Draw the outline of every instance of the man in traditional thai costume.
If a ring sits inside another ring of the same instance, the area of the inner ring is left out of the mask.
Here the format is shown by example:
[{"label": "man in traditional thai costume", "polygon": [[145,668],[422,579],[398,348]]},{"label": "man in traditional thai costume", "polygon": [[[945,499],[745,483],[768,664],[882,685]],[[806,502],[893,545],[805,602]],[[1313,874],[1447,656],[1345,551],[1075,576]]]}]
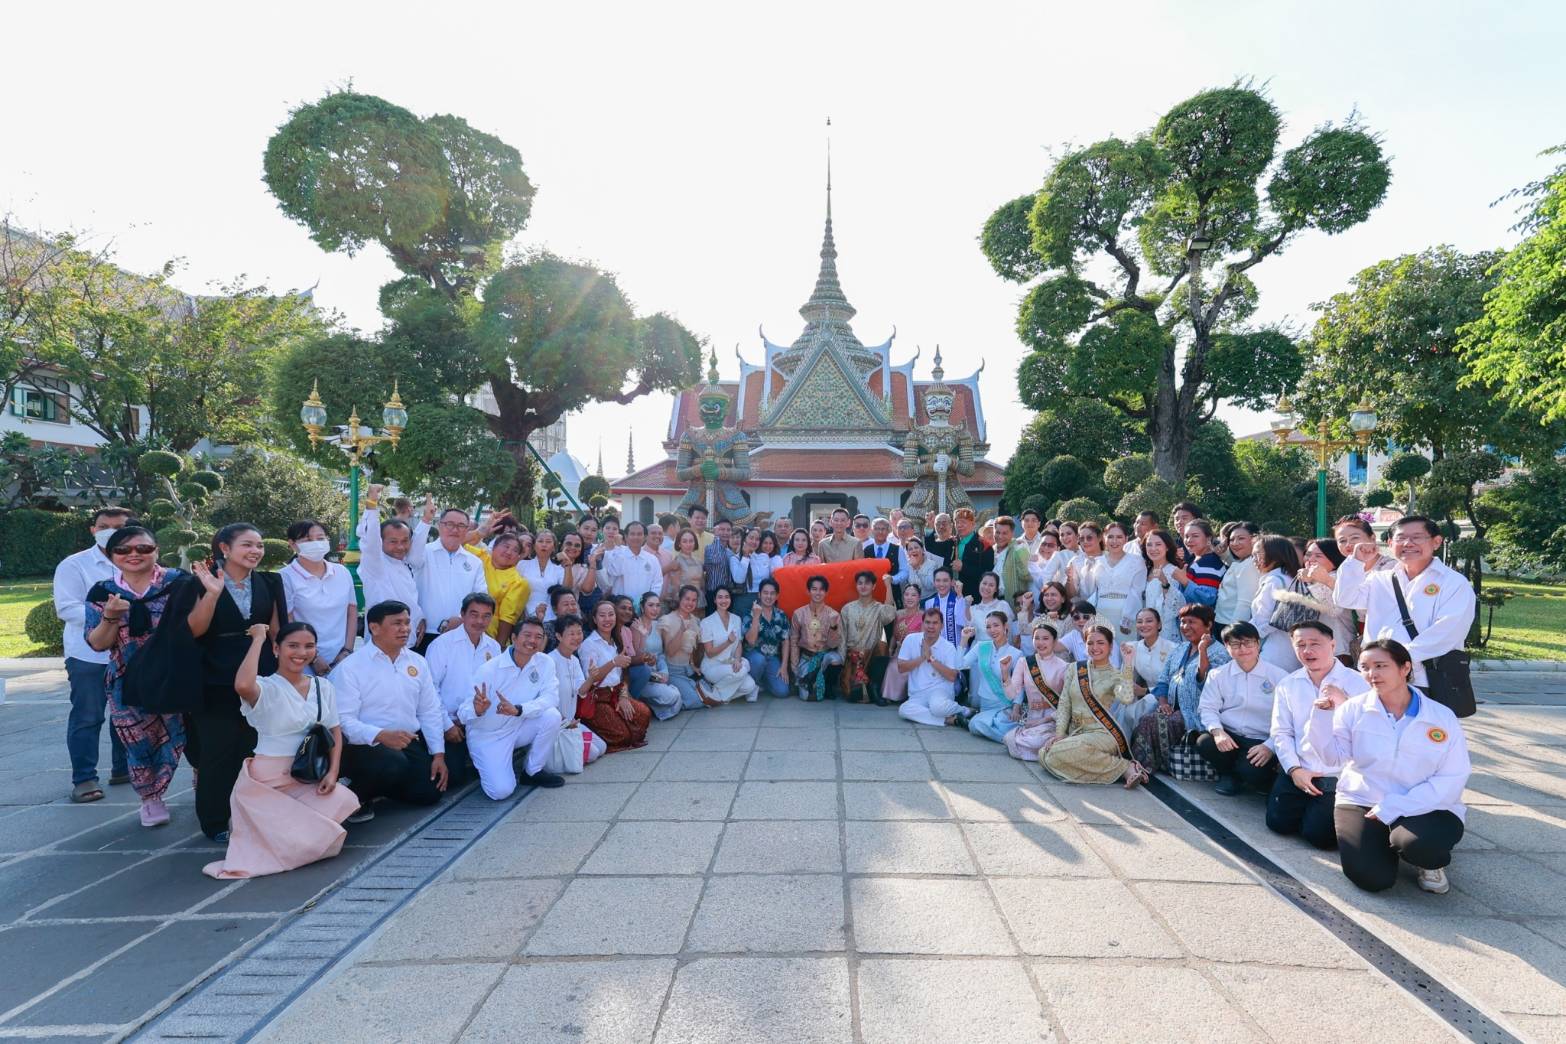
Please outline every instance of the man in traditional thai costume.
[{"label": "man in traditional thai costume", "polygon": [[810,601],[792,613],[790,640],[791,676],[796,680],[801,700],[824,701],[828,691],[828,668],[843,664],[840,614],[824,603],[829,584],[825,577],[817,575],[809,578],[807,585]]},{"label": "man in traditional thai costume", "polygon": [[882,678],[887,664],[885,629],[896,618],[896,607],[892,599],[892,586],[890,582],[884,585],[883,600],[877,601],[873,595],[877,580],[873,572],[865,570],[856,574],[855,581],[858,598],[844,606],[840,614],[840,654],[842,658],[841,685],[845,700],[857,694],[853,702],[886,704],[879,694]]}]

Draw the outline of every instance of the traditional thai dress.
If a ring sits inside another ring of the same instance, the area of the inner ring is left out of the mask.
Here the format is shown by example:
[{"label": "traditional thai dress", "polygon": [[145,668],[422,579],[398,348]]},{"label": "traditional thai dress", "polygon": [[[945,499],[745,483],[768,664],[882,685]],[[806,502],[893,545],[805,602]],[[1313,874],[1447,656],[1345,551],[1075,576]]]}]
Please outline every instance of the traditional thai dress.
[{"label": "traditional thai dress", "polygon": [[845,605],[839,614],[841,639],[840,652],[843,657],[841,687],[845,695],[858,690],[868,691],[871,681],[872,660],[886,655],[885,626],[895,621],[896,611],[894,605],[873,601],[869,604],[856,600]]},{"label": "traditional thai dress", "polygon": [[1062,688],[1066,681],[1069,664],[1053,655],[1042,659],[1034,655],[1030,655],[1014,663],[1011,675],[1006,684],[1006,691],[1015,703],[1027,707],[1023,721],[1004,735],[1004,742],[1011,756],[1023,760],[1034,760],[1055,738],[1056,714]]},{"label": "traditional thai dress", "polygon": [[125,749],[132,786],[142,800],[161,799],[173,778],[187,741],[183,715],[150,713],[122,703],[124,677],[130,662],[153,635],[179,582],[190,575],[176,568],[156,567],[146,592],[138,595],[125,586],[123,573],[116,569],[113,578],[95,585],[88,593],[84,608],[85,631],[89,633],[101,622],[109,594],[115,594],[132,603],[128,612],[121,618],[114,645],[110,647],[105,679],[110,722]]},{"label": "traditional thai dress", "polygon": [[1141,584],[1145,583],[1146,563],[1139,555],[1125,553],[1118,563],[1111,563],[1106,553],[1095,558],[1077,562],[1079,595],[1093,602],[1099,619],[1118,632],[1117,641],[1127,639],[1133,631],[1124,625],[1122,615],[1126,601]]},{"label": "traditional thai dress", "polygon": [[969,731],[976,735],[1002,743],[1006,735],[1019,724],[1012,716],[1014,698],[1006,691],[1006,679],[1001,661],[1008,657],[1013,665],[1023,659],[1021,651],[1010,643],[997,648],[988,637],[973,643],[963,659],[963,666],[970,671],[969,700],[977,705],[977,710],[968,723]]},{"label": "traditional thai dress", "polygon": [[683,692],[671,681],[656,681],[654,675],[669,677],[663,653],[663,639],[656,626],[647,628],[641,618],[636,618],[627,630],[633,642],[633,655],[639,657],[653,656],[656,660],[652,666],[644,666],[640,691],[636,691],[636,668],[631,670],[633,696],[648,704],[657,720],[668,720],[680,712],[684,705]]},{"label": "traditional thai dress", "polygon": [[[579,699],[576,717],[592,731],[605,740],[608,753],[644,746],[652,712],[646,704],[631,698],[620,668],[611,669],[590,692]],[[579,651],[585,670],[591,672],[620,654],[618,650],[595,631],[583,644]],[[622,695],[629,699],[633,707],[632,719],[628,722],[619,712],[617,702]]]},{"label": "traditional thai dress", "polygon": [[[888,647],[893,653],[901,648],[904,641],[908,635],[919,631],[922,626],[922,609],[914,609],[895,618],[893,625],[892,639]],[[900,702],[906,697],[907,678],[896,665],[895,654],[888,664],[883,678],[882,691],[882,698],[889,702]]]},{"label": "traditional thai dress", "polygon": [[1129,741],[1110,710],[1115,703],[1131,703],[1135,698],[1128,663],[1119,669],[1093,666],[1083,660],[1069,667],[1056,715],[1056,739],[1040,754],[1040,764],[1056,777],[1074,783],[1112,783],[1124,777],[1130,765]]}]

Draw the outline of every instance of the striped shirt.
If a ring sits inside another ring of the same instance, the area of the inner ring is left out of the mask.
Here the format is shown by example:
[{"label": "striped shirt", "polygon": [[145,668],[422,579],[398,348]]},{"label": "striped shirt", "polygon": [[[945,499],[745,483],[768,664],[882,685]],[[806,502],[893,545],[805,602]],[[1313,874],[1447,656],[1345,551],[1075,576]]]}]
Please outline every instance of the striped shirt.
[{"label": "striped shirt", "polygon": [[1226,568],[1219,554],[1210,552],[1200,556],[1185,569],[1190,581],[1185,586],[1184,591],[1187,601],[1191,603],[1212,606],[1216,604],[1220,586]]}]

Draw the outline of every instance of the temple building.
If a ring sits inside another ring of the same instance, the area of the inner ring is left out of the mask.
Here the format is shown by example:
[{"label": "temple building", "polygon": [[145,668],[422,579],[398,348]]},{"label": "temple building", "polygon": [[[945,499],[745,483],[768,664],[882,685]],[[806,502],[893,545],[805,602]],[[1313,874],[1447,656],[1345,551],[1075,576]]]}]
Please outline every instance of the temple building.
[{"label": "temple building", "polygon": [[964,451],[939,478],[941,495],[964,496],[980,511],[995,509],[1003,489],[1003,470],[984,457],[988,444],[978,381],[982,363],[968,377],[946,379],[937,347],[930,380],[914,378],[919,352],[899,364],[891,359],[895,333],[872,347],[862,343],[850,324],[857,311],[846,298],[837,272],[829,176],[825,228],[818,276],[811,296],[799,310],[805,328],[789,346],[775,344],[760,330],[760,363],[739,356],[739,380],[713,380],[704,388],[688,389],[675,396],[664,447],[668,457],[610,484],[627,517],[651,521],[658,514],[676,511],[693,485],[677,476],[677,452],[686,433],[701,429],[700,398],[720,391],[729,401],[724,425],[743,432],[750,474],[736,484],[753,513],[774,518],[787,514],[800,526],[840,506],[874,516],[905,505],[916,488],[906,463],[911,447],[917,451],[920,434],[950,402],[949,422]]}]

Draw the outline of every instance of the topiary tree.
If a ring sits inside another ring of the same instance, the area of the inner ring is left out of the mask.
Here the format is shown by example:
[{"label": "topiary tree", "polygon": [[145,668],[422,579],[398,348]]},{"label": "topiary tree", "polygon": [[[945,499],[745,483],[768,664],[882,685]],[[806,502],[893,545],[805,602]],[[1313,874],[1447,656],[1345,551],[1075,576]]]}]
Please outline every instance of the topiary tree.
[{"label": "topiary tree", "polygon": [[317,468],[287,452],[246,446],[222,463],[225,486],[212,500],[210,522],[213,527],[243,521],[256,525],[264,535],[281,536],[293,522],[308,519],[319,521],[338,539],[344,534],[347,517],[347,498],[343,491]]},{"label": "topiary tree", "polygon": [[29,639],[50,653],[57,653],[63,650],[64,623],[56,616],[54,603],[51,598],[34,606],[27,614],[24,624],[24,631]]},{"label": "topiary tree", "polygon": [[1393,457],[1383,466],[1381,474],[1383,481],[1392,485],[1403,485],[1407,489],[1406,512],[1413,513],[1416,509],[1416,493],[1415,484],[1431,471],[1431,461],[1422,454],[1404,452]]},{"label": "topiary tree", "polygon": [[287,564],[294,555],[290,543],[285,539],[270,537],[263,537],[263,543],[264,553],[260,568],[266,570],[276,570]]},{"label": "topiary tree", "polygon": [[148,502],[148,517],[155,527],[163,564],[185,568],[194,560],[203,556],[206,546],[200,542],[197,530],[204,527],[212,493],[222,487],[222,477],[208,470],[199,468],[190,457],[163,450],[152,450],[141,454],[137,461],[137,469],[147,477],[152,488],[158,495]]},{"label": "topiary tree", "polygon": [[1122,497],[1136,489],[1153,475],[1152,459],[1148,454],[1138,453],[1118,458],[1109,462],[1104,471],[1102,484],[1112,493]]},{"label": "topiary tree", "polygon": [[1051,501],[1087,496],[1093,478],[1086,465],[1074,455],[1064,454],[1054,458],[1044,465],[1039,474],[1040,484],[1037,493]]},{"label": "topiary tree", "polygon": [[1175,504],[1181,500],[1181,491],[1172,484],[1159,476],[1150,474],[1132,490],[1121,497],[1116,506],[1115,513],[1121,518],[1134,518],[1142,511],[1151,511],[1160,519],[1167,519]]},{"label": "topiary tree", "polygon": [[610,486],[606,478],[596,475],[590,475],[585,477],[580,481],[577,494],[579,501],[586,505],[590,510],[595,515],[609,503]]},{"label": "topiary tree", "polygon": [[1101,521],[1105,518],[1102,506],[1088,498],[1079,497],[1058,502],[1053,506],[1049,514],[1064,521],[1080,522],[1089,521]]},{"label": "topiary tree", "polygon": [[1392,490],[1385,487],[1381,487],[1367,493],[1365,497],[1365,505],[1369,508],[1377,508],[1390,506],[1394,502],[1395,496]]}]

